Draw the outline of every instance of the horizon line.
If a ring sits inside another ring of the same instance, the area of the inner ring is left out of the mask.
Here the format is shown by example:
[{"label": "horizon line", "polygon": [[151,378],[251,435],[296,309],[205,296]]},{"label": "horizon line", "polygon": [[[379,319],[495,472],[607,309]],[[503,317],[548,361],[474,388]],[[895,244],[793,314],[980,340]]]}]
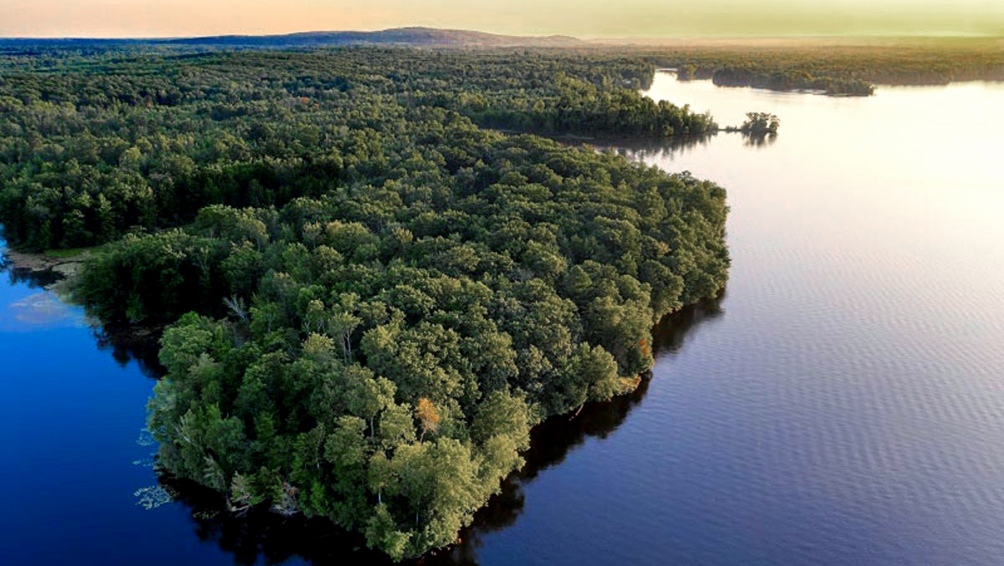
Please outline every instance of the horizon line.
[{"label": "horizon line", "polygon": [[954,32],[870,32],[848,33],[800,33],[796,32],[785,34],[682,34],[659,36],[579,36],[557,33],[536,35],[532,34],[509,34],[462,28],[442,28],[414,25],[374,29],[309,30],[257,33],[225,32],[203,35],[71,35],[34,35],[0,36],[0,40],[100,41],[157,41],[190,40],[221,38],[257,38],[280,37],[318,34],[366,33],[375,34],[394,31],[413,30],[471,33],[504,38],[537,39],[559,38],[579,40],[585,42],[620,41],[653,41],[699,39],[841,39],[954,39],[1004,39],[1004,30],[998,33]]}]

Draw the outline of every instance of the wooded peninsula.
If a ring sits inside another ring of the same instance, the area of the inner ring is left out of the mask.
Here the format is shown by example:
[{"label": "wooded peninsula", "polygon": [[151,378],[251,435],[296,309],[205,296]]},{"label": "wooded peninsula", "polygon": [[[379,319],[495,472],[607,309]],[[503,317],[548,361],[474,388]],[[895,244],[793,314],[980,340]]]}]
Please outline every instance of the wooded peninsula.
[{"label": "wooded peninsula", "polygon": [[8,57],[0,81],[0,219],[12,244],[23,249],[100,247],[83,267],[75,296],[103,321],[169,325],[161,340],[160,360],[166,370],[149,405],[149,427],[160,445],[158,463],[165,473],[219,490],[232,513],[266,505],[278,513],[327,517],[398,560],[452,543],[509,473],[521,466],[530,427],[545,418],[634,390],[653,363],[650,329],[662,316],[723,291],[727,275],[725,190],[685,174],[673,175],[586,147],[569,147],[544,138],[496,131],[662,138],[705,133],[717,128],[710,116],[639,95],[655,71],[651,63],[612,55],[583,56],[529,51],[473,52],[350,47],[312,52],[70,53]]}]

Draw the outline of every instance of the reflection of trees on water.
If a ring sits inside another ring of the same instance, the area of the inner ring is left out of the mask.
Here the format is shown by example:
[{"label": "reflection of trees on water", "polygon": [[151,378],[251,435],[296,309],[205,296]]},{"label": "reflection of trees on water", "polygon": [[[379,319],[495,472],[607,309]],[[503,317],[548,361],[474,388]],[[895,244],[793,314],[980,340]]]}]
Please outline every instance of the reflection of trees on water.
[{"label": "reflection of trees on water", "polygon": [[692,329],[704,322],[719,318],[724,312],[721,306],[727,294],[727,289],[714,299],[704,301],[698,305],[685,308],[679,312],[669,316],[653,329],[653,352],[657,365],[666,355],[677,352],[682,348],[685,337],[689,335]]},{"label": "reflection of trees on water", "polygon": [[484,535],[501,530],[514,524],[523,511],[526,503],[523,487],[536,479],[541,472],[562,463],[573,449],[585,443],[588,438],[606,438],[622,424],[631,410],[641,402],[647,392],[649,381],[645,379],[633,394],[617,398],[607,403],[588,403],[577,416],[559,415],[551,418],[534,428],[531,434],[531,447],[525,455],[526,465],[503,482],[501,493],[493,497],[487,506],[476,514],[473,525],[461,533],[462,544],[425,559],[427,563],[448,566],[477,564],[477,549],[482,546]]},{"label": "reflection of trees on water", "polygon": [[[215,543],[222,551],[233,555],[235,564],[276,564],[297,557],[313,564],[340,564],[348,560],[370,564],[391,564],[385,555],[366,549],[363,537],[337,528],[325,519],[307,519],[303,517],[282,517],[262,509],[255,509],[244,515],[236,515],[226,511],[220,494],[194,484],[163,479],[180,502],[189,508],[195,534],[201,541]],[[485,536],[513,525],[522,513],[527,503],[524,488],[545,470],[561,464],[572,451],[590,438],[606,438],[622,425],[629,414],[646,397],[649,381],[645,380],[633,394],[605,403],[587,404],[577,416],[555,416],[533,429],[531,436],[531,447],[525,455],[526,465],[504,481],[500,493],[491,498],[488,505],[476,514],[473,525],[460,534],[461,544],[429,555],[414,563],[447,566],[476,565],[478,549],[483,545]],[[721,314],[720,298],[669,316],[653,329],[654,351],[658,360],[679,350],[692,329]],[[109,339],[113,354],[131,351]]]},{"label": "reflection of trees on water", "polygon": [[[149,377],[157,378],[163,375],[164,371],[158,360],[160,329],[131,327],[126,325],[99,325],[91,319],[94,336],[99,349],[111,351],[113,357],[122,367],[135,360],[142,372]],[[0,257],[0,273],[5,273],[11,285],[25,285],[32,289],[48,289],[65,278],[64,274],[51,269],[39,270],[15,266],[6,255]]]},{"label": "reflection of trees on water", "polygon": [[135,360],[142,373],[148,377],[157,379],[164,375],[166,371],[159,361],[159,340],[162,329],[109,324],[92,326],[94,337],[100,350],[110,351],[115,360],[119,365],[124,366]]},{"label": "reflection of trees on water", "polygon": [[26,285],[32,289],[40,289],[49,287],[62,279],[62,275],[53,270],[49,270],[37,271],[25,268],[15,267],[7,256],[0,256],[0,271],[7,274],[8,280],[11,285]]},{"label": "reflection of trees on water", "polygon": [[755,132],[743,132],[744,142],[745,147],[759,148],[771,145],[775,143],[777,137],[777,133]]},{"label": "reflection of trees on water", "polygon": [[700,136],[683,136],[666,140],[646,140],[642,139],[630,140],[617,140],[616,144],[604,145],[596,145],[599,150],[610,150],[634,160],[665,159],[672,159],[682,155],[699,146],[706,146],[717,133],[712,133]]},{"label": "reflection of trees on water", "polygon": [[341,564],[347,561],[378,565],[394,564],[384,554],[366,549],[364,537],[336,528],[326,519],[308,519],[302,516],[286,517],[261,509],[253,509],[244,514],[234,514],[226,511],[220,494],[197,484],[162,479],[179,501],[190,510],[194,534],[203,542],[215,544],[222,551],[233,556],[234,563],[239,565],[266,564],[278,564],[297,557],[313,564]]},{"label": "reflection of trees on water", "polygon": [[[671,161],[698,147],[707,146],[716,133],[703,136],[690,136],[672,139],[667,141],[635,140],[620,140],[614,145],[605,146],[600,144],[595,147],[600,150],[608,150],[637,161],[667,160]],[[743,137],[744,146],[752,148],[762,148],[776,143],[778,133],[758,132],[740,132]],[[726,133],[736,133],[735,129],[730,131],[722,131]]]}]

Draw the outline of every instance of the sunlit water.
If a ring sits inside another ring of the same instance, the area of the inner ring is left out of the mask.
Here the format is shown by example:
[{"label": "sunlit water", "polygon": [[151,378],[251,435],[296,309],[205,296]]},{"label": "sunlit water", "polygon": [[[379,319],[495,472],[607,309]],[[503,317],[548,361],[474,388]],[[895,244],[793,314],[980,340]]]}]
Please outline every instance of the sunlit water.
[{"label": "sunlit water", "polygon": [[618,429],[604,439],[593,439],[525,487],[525,508],[512,528],[486,536],[478,555],[484,564],[1002,564],[1004,553],[1004,224],[1004,85],[963,84],[940,88],[882,88],[871,98],[842,98],[715,87],[708,82],[678,83],[671,74],[659,74],[649,96],[712,111],[722,125],[740,125],[747,110],[776,113],[783,123],[777,138],[755,147],[738,134],[723,134],[689,147],[632,153],[669,171],[687,170],[728,187],[731,212],[728,228],[733,267],[720,314],[691,330],[682,346],[660,356],[648,393]]},{"label": "sunlit water", "polygon": [[[779,136],[758,146],[733,133],[690,145],[629,152],[648,163],[714,180],[730,191],[729,240],[733,263],[727,295],[718,304],[686,313],[661,331],[657,368],[645,391],[610,405],[589,408],[573,422],[561,417],[536,431],[529,466],[478,519],[462,547],[429,562],[497,564],[1000,564],[1004,553],[1004,236],[1004,142],[1004,85],[968,84],[934,88],[882,88],[871,98],[839,98],[713,87],[709,82],[680,83],[660,73],[649,95],[713,112],[722,125],[739,125],[746,111],[771,111],[783,120]],[[0,282],[0,502],[0,564],[216,564],[281,562],[371,560],[335,534],[295,523],[223,521],[190,502],[163,502],[141,428],[153,382],[133,363],[102,349],[78,308],[66,308],[45,292],[11,276]]]}]

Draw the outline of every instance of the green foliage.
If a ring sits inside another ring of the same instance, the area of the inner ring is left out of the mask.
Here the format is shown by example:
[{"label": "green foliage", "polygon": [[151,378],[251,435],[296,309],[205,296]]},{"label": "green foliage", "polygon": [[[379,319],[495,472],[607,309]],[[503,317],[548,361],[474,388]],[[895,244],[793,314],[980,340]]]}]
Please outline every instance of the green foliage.
[{"label": "green foliage", "polygon": [[226,250],[219,241],[194,235],[177,229],[149,235],[137,236],[130,235],[106,246],[85,265],[77,290],[79,299],[103,320],[126,320],[132,322],[173,320],[191,309],[209,311],[218,304],[223,290],[220,269]]},{"label": "green foliage", "polygon": [[776,90],[809,90],[837,96],[867,96],[873,94],[876,84],[897,85],[946,84],[953,81],[982,80],[1004,80],[1004,50],[998,38],[893,38],[839,39],[748,40],[741,43],[695,42],[657,48],[625,48],[624,52],[663,67],[677,68],[680,79],[711,79],[718,86],[746,86]]},{"label": "green foliage", "polygon": [[747,118],[739,129],[743,132],[752,135],[776,134],[780,121],[777,116],[769,113],[757,112],[750,112],[746,114]]},{"label": "green foliage", "polygon": [[68,248],[64,249],[60,249],[46,250],[44,256],[55,259],[65,259],[80,258],[92,252],[95,248]]},{"label": "green foliage", "polygon": [[167,371],[148,407],[164,470],[223,492],[236,512],[259,503],[284,514],[318,515],[365,534],[368,544],[400,560],[451,543],[507,475],[520,466],[534,421],[632,390],[651,365],[651,326],[667,313],[722,291],[727,275],[725,190],[687,175],[670,175],[591,148],[572,148],[539,137],[486,131],[483,125],[553,133],[667,135],[709,128],[711,119],[643,99],[634,91],[653,71],[648,64],[597,55],[346,50],[333,53],[243,53],[92,61],[104,67],[97,73],[72,58],[48,74],[20,69],[0,82],[0,95],[18,100],[0,120],[0,215],[15,240],[42,247],[109,242],[86,263],[77,292],[101,319],[173,323],[161,338],[161,361]]},{"label": "green foliage", "polygon": [[[710,116],[641,96],[636,90],[650,81],[654,66],[637,58],[568,52],[438,52],[434,58],[423,52],[394,49],[346,49],[335,52],[210,54],[175,57],[153,53],[131,58],[114,53],[80,56],[70,52],[50,54],[45,71],[34,68],[38,61],[28,56],[0,60],[0,220],[11,243],[40,250],[89,246],[114,241],[126,233],[194,223],[199,234],[237,244],[247,242],[260,249],[279,229],[266,210],[303,197],[319,198],[338,188],[352,187],[359,200],[356,212],[378,216],[383,223],[367,227],[346,219],[324,227],[332,248],[345,255],[347,245],[361,259],[374,256],[375,235],[392,217],[400,195],[382,190],[383,181],[434,181],[433,177],[411,178],[429,159],[452,174],[478,174],[477,185],[491,180],[479,166],[479,154],[468,158],[436,148],[465,117],[482,126],[554,135],[665,137],[707,133],[717,128]],[[436,128],[424,128],[413,146],[395,144],[410,121],[436,122]]]},{"label": "green foliage", "polygon": [[[490,84],[488,94],[468,95],[462,92],[451,106],[483,125],[498,128],[549,134],[564,134],[666,138],[676,135],[701,135],[715,131],[717,126],[709,114],[695,114],[686,107],[678,107],[663,101],[657,103],[633,90],[607,88],[558,72],[554,83],[542,88],[537,85],[531,91],[510,89]],[[498,69],[506,76],[514,71]]]},{"label": "green foliage", "polygon": [[741,86],[783,91],[794,90],[810,90],[821,91],[830,95],[868,96],[874,93],[874,86],[868,82],[857,78],[836,78],[828,76],[814,76],[801,69],[789,69],[785,71],[770,71],[768,67],[755,64],[748,64],[740,66],[725,64],[714,69],[711,73],[712,82],[718,86]]}]

